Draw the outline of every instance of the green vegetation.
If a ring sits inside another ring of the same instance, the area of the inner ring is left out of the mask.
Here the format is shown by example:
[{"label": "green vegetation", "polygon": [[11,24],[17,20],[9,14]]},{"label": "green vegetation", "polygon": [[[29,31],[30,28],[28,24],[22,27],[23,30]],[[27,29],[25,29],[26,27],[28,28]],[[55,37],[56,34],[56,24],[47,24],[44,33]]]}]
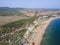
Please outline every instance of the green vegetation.
[{"label": "green vegetation", "polygon": [[9,37],[4,38],[4,39],[0,44],[3,45],[9,45],[9,41],[7,41],[7,39],[11,41],[12,43],[12,44],[16,42],[18,42],[16,43],[17,45],[20,40],[21,42],[21,40],[23,37],[23,36],[27,30],[28,29],[22,29],[22,30],[17,33],[17,32],[13,34],[15,35],[12,35],[12,36],[8,38]]},{"label": "green vegetation", "polygon": [[[16,29],[22,28],[22,30],[20,30],[19,32],[15,32],[13,35],[6,36],[3,38],[3,41],[0,43],[1,45],[8,45],[9,44],[9,39],[12,42],[12,45],[14,45],[15,43],[16,42],[16,45],[19,44],[19,41],[21,41],[22,38],[23,38],[23,35],[25,34],[26,31],[28,30],[25,28],[26,27],[26,25],[30,25],[30,24],[33,24],[33,22],[37,17],[34,16],[34,17],[31,17],[27,19],[22,19],[18,21],[13,22],[6,24],[0,27],[0,35],[14,31]],[[20,39],[19,39],[20,38]],[[18,40],[18,41],[17,40]],[[16,41],[17,41],[17,42]]]},{"label": "green vegetation", "polygon": [[25,28],[27,24],[28,25],[33,24],[33,21],[37,18],[35,17],[31,17],[27,19],[24,19],[17,21],[9,23],[0,27],[0,35],[7,33],[8,33],[15,30],[17,28]]},{"label": "green vegetation", "polygon": [[40,25],[35,25],[35,29],[38,29],[36,28]]},{"label": "green vegetation", "polygon": [[13,15],[21,16],[25,16],[26,18],[26,15],[18,11],[0,11],[0,16],[15,16]]},{"label": "green vegetation", "polygon": [[11,16],[15,15],[20,16],[27,16],[19,11],[22,9],[18,8],[12,8],[4,7],[0,7],[0,16]]},{"label": "green vegetation", "polygon": [[3,40],[0,44],[1,45],[8,45],[9,43],[5,40]]},{"label": "green vegetation", "polygon": [[18,37],[22,38],[25,33],[27,30],[28,29],[22,29],[22,30],[17,33],[16,33],[10,38],[12,42],[13,41],[14,42],[15,41],[19,38]]}]

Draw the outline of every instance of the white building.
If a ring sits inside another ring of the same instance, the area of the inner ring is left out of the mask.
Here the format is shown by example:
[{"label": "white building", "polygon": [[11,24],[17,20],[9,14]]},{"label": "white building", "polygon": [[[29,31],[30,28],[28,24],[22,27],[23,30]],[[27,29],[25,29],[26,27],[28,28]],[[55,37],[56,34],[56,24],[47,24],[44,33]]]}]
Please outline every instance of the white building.
[{"label": "white building", "polygon": [[29,42],[24,42],[23,45],[30,45]]}]

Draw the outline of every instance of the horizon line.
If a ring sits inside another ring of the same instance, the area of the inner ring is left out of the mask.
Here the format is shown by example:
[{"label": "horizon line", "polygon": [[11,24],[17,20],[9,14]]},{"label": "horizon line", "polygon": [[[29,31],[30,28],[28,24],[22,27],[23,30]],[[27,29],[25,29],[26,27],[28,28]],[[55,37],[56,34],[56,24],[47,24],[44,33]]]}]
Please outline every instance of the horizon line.
[{"label": "horizon line", "polygon": [[[22,7],[5,7],[6,8],[23,8],[34,9],[60,9],[60,8],[34,8]],[[0,8],[5,8],[3,7],[1,7]]]}]

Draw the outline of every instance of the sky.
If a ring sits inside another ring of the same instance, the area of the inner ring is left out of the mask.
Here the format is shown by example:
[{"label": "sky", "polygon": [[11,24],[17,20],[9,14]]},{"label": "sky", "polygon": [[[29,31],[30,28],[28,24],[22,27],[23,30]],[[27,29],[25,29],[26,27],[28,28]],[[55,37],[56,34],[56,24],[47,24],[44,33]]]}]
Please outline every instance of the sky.
[{"label": "sky", "polygon": [[0,7],[6,7],[19,8],[60,8],[60,0],[0,0]]}]

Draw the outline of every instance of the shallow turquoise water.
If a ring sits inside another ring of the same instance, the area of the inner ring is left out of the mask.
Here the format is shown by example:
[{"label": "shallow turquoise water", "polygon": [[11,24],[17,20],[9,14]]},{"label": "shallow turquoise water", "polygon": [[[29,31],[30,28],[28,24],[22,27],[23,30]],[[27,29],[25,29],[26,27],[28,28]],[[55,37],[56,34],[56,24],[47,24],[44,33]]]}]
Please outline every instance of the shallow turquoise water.
[{"label": "shallow turquoise water", "polygon": [[54,19],[53,22],[52,20],[46,29],[45,34],[44,33],[43,38],[41,42],[41,45],[60,45],[60,18],[56,18],[58,19]]}]

